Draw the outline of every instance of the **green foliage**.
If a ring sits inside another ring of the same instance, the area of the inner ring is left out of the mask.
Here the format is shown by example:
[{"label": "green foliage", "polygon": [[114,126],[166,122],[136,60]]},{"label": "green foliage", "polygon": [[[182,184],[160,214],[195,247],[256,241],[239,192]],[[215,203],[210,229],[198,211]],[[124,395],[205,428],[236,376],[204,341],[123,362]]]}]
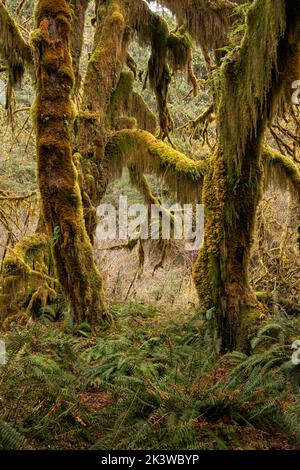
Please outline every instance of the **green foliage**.
[{"label": "green foliage", "polygon": [[[248,357],[239,353],[235,353],[218,361],[211,345],[208,332],[197,316],[181,327],[177,324],[167,326],[160,335],[152,337],[144,332],[141,339],[134,331],[133,339],[130,334],[107,337],[105,343],[98,340],[94,347],[84,353],[93,366],[90,376],[94,384],[96,377],[102,386],[106,384],[112,395],[111,403],[103,409],[104,421],[106,425],[105,432],[92,448],[104,448],[131,449],[138,448],[161,449],[225,449],[243,446],[247,448],[267,448],[267,443],[262,435],[276,429],[287,435],[294,431],[298,442],[300,435],[300,427],[295,421],[293,413],[300,413],[297,402],[291,403],[291,413],[284,412],[284,406],[289,400],[289,394],[293,393],[281,370],[274,368],[287,360],[287,352],[283,353],[280,349]],[[258,443],[255,434],[262,439]]]},{"label": "green foliage", "polygon": [[25,438],[12,426],[0,420],[0,449],[9,450],[19,450],[28,449],[28,445]]},{"label": "green foliage", "polygon": [[0,368],[0,448],[25,448],[160,449],[266,449],[298,446],[300,441],[299,382],[294,380],[299,371],[290,361],[291,323],[280,317],[272,324],[265,326],[259,331],[255,347],[258,351],[249,356],[236,352],[219,358],[212,346],[212,333],[198,313],[189,318],[182,315],[169,320],[157,314],[145,304],[131,304],[112,307],[114,322],[109,331],[98,331],[94,337],[86,324],[77,326],[75,337],[66,333],[58,326],[39,322],[7,334],[8,363]]},{"label": "green foliage", "polygon": [[46,447],[53,441],[57,441],[67,434],[70,440],[78,431],[74,426],[77,420],[85,421],[85,413],[83,404],[77,396],[80,385],[77,379],[81,364],[68,343],[69,338],[59,330],[39,323],[15,331],[6,338],[8,354],[8,360],[6,364],[0,367],[0,393],[1,397],[0,412],[0,448],[9,449],[20,449],[29,447],[28,442],[32,443],[32,447]]}]

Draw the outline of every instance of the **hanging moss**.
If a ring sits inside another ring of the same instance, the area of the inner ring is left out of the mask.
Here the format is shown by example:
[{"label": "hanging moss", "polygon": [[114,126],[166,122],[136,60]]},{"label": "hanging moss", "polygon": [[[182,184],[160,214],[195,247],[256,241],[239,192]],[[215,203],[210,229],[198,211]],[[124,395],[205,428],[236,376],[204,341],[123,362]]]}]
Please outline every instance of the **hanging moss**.
[{"label": "hanging moss", "polygon": [[126,61],[129,37],[125,22],[123,2],[118,0],[109,0],[104,3],[96,3],[96,9],[95,32],[93,49],[88,64],[83,87],[83,94],[80,113],[75,126],[75,141],[76,149],[82,156],[82,164],[83,174],[92,174],[94,178],[94,185],[88,184],[83,180],[82,194],[83,198],[86,224],[89,235],[92,241],[96,225],[95,211],[94,207],[98,205],[105,191],[108,182],[105,165],[103,163],[105,146],[107,137],[106,133],[107,115],[112,91],[116,88],[123,67]]},{"label": "hanging moss", "polygon": [[4,3],[0,2],[0,56],[3,58],[8,71],[8,81],[6,101],[6,110],[10,106],[12,91],[16,86],[20,84],[24,74],[26,64],[32,64],[32,52],[30,46],[24,39],[17,25],[9,13]]},{"label": "hanging moss", "polygon": [[177,0],[163,0],[159,1],[166,6],[175,14],[177,19],[180,24],[184,24],[187,29],[196,41],[206,44],[209,49],[217,49],[224,46],[226,42],[230,21],[230,16],[236,4],[235,2],[214,0],[189,0],[185,1]]},{"label": "hanging moss", "polygon": [[[108,126],[118,130],[128,128],[138,127],[139,129],[146,130],[152,133],[154,133],[156,129],[156,118],[154,114],[150,109],[143,99],[141,95],[133,91],[134,76],[132,72],[122,72],[116,89],[112,93],[110,105],[107,115]],[[125,124],[127,120],[128,125]]]},{"label": "hanging moss", "polygon": [[[260,126],[265,125],[270,117],[270,104],[268,100],[270,88],[278,75],[278,44],[283,34],[286,24],[285,0],[279,0],[275,10],[273,0],[265,1],[255,1],[248,11],[247,28],[243,41],[239,50],[234,50],[224,63],[221,98],[219,111],[220,137],[225,157],[228,161],[229,171],[235,171],[240,172],[243,156],[249,139],[255,139],[260,131]],[[259,47],[253,47],[253,43],[259,45]]]},{"label": "hanging moss", "polygon": [[289,158],[281,154],[277,151],[268,146],[264,146],[262,153],[262,157],[265,173],[265,178],[266,184],[281,188],[283,190],[289,190],[295,201],[300,202],[300,172],[296,164]]},{"label": "hanging moss", "polygon": [[122,72],[118,83],[115,89],[112,93],[111,97],[109,110],[108,115],[108,124],[112,129],[117,118],[121,116],[128,115],[131,109],[131,97],[133,92],[133,88],[134,76],[132,72]]},{"label": "hanging moss", "polygon": [[132,29],[137,32],[138,37],[143,45],[150,45],[151,49],[151,54],[148,63],[148,69],[145,84],[149,78],[150,86],[155,93],[159,117],[160,131],[159,138],[168,140],[173,147],[171,136],[174,126],[168,107],[168,90],[171,78],[170,64],[174,72],[181,70],[186,70],[188,81],[192,84],[194,95],[197,95],[197,80],[193,72],[192,59],[192,44],[191,39],[188,34],[179,29],[170,33],[168,26],[164,18],[152,12],[145,2],[129,2],[128,17],[128,22]]},{"label": "hanging moss", "polygon": [[145,131],[135,130],[124,130],[115,134],[108,143],[106,149],[106,154],[112,178],[120,176],[123,166],[133,166],[140,181],[144,174],[151,173],[164,178],[164,180],[175,193],[180,200],[187,201],[199,201],[201,196],[201,188],[202,180],[207,168],[205,161],[196,161],[192,160],[156,138],[151,134]]},{"label": "hanging moss", "polygon": [[192,57],[193,42],[191,36],[187,32],[183,32],[179,29],[171,32],[168,38],[168,60],[171,66],[172,70],[175,74],[179,71],[186,70],[187,77],[187,81],[192,85],[193,89],[193,95],[197,97],[198,87],[198,82],[193,70],[193,55]]},{"label": "hanging moss", "polygon": [[188,61],[189,51],[193,46],[193,43],[191,37],[188,33],[181,33],[175,30],[170,32],[168,39],[168,54],[170,63],[174,72],[181,70],[185,67]]},{"label": "hanging moss", "polygon": [[190,145],[191,145],[197,131],[200,131],[200,137],[203,141],[203,144],[207,143],[209,147],[210,146],[208,138],[208,128],[209,124],[215,120],[214,108],[214,104],[211,104],[195,119],[188,122],[179,128],[179,129],[183,130],[183,135],[187,135],[189,140]]}]

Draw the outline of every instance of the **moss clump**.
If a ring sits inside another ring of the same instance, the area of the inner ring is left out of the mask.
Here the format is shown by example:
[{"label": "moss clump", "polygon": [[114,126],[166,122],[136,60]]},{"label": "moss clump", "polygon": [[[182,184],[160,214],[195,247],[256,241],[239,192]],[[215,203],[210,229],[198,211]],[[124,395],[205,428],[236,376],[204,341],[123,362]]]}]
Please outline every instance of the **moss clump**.
[{"label": "moss clump", "polygon": [[191,36],[186,32],[179,29],[171,32],[168,38],[168,60],[171,66],[173,72],[176,73],[177,71],[186,70],[188,82],[193,86],[193,93],[196,97],[198,90],[198,83],[195,75],[193,69],[193,55],[192,57],[193,42]]},{"label": "moss clump", "polygon": [[[46,305],[49,297],[55,297],[56,293],[53,287],[55,287],[55,280],[51,279],[50,256],[50,240],[46,234],[37,234],[28,237],[16,244],[12,250],[8,252],[4,259],[0,291],[1,319],[3,320],[17,311],[23,310],[30,312],[33,302],[29,301],[34,297],[37,299],[38,296],[43,297],[44,305]],[[24,303],[24,299],[28,299],[28,301]]]}]

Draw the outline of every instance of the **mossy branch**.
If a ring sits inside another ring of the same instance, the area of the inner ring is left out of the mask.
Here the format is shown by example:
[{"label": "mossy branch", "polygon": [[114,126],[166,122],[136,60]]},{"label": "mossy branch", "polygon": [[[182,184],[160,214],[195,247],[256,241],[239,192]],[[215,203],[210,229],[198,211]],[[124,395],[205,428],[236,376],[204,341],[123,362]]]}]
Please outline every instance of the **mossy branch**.
[{"label": "mossy branch", "polygon": [[113,177],[119,177],[123,166],[132,167],[135,169],[138,178],[142,179],[143,175],[148,173],[163,177],[168,186],[176,193],[179,200],[186,201],[199,201],[201,198],[201,193],[203,177],[207,170],[207,162],[202,160],[198,161],[194,161],[178,151],[173,149],[170,145],[164,143],[148,132],[134,129],[123,130],[112,135],[106,147],[106,158],[109,159],[109,166]]},{"label": "mossy branch", "polygon": [[170,31],[166,20],[159,15],[153,12],[145,2],[138,2],[134,0],[130,5],[128,13],[128,23],[137,34],[139,39],[143,45],[150,45],[151,49],[151,54],[148,63],[148,69],[145,82],[149,79],[151,89],[155,92],[158,112],[159,114],[160,134],[159,135],[162,140],[167,139],[172,146],[174,146],[170,135],[174,129],[174,125],[168,107],[168,90],[171,80],[173,74],[180,70],[185,70],[187,75],[187,80],[192,86],[194,96],[197,96],[198,82],[193,70],[192,49],[193,43],[190,35],[181,28]]},{"label": "mossy branch", "polygon": [[262,152],[262,159],[264,166],[267,184],[271,184],[275,183],[275,186],[278,186],[284,190],[289,189],[293,198],[300,203],[300,173],[299,166],[291,160],[291,158],[287,157],[279,152],[268,146],[264,146]]},{"label": "mossy branch", "polygon": [[230,21],[230,16],[236,4],[235,2],[214,0],[191,0],[187,1],[177,0],[160,0],[160,3],[168,7],[176,16],[178,22],[186,25],[188,30],[194,39],[205,44],[210,49],[216,49],[222,47],[225,43],[227,38]]},{"label": "mossy branch", "polygon": [[1,0],[0,1],[0,42],[1,46],[0,49],[4,56],[4,59],[7,61],[13,60],[13,57],[15,54],[25,62],[32,63],[32,51],[31,47],[27,41],[23,37],[21,33],[17,24],[9,13],[6,7]]}]

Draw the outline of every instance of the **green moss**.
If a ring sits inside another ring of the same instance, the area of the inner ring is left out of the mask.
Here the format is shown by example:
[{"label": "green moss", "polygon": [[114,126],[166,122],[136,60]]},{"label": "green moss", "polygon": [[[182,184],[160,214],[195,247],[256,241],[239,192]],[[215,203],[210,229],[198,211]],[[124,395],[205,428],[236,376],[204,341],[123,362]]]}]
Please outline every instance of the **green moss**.
[{"label": "green moss", "polygon": [[36,234],[26,238],[15,245],[13,249],[6,254],[3,264],[2,279],[0,286],[1,297],[0,302],[2,320],[18,311],[22,309],[24,298],[30,294],[30,297],[49,281],[50,277],[49,264],[50,240],[45,234]]},{"label": "green moss", "polygon": [[170,146],[157,139],[151,134],[145,131],[135,130],[124,130],[117,133],[111,139],[106,148],[106,154],[109,159],[109,165],[112,177],[119,177],[123,165],[133,166],[141,179],[144,173],[152,173],[158,176],[163,176],[165,181],[181,200],[194,200],[199,201],[201,194],[201,188],[203,177],[207,169],[205,161],[194,161],[174,149]]},{"label": "green moss", "polygon": [[14,20],[10,15],[6,7],[3,2],[0,2],[0,55],[8,69],[8,81],[6,103],[6,108],[10,108],[11,102],[12,92],[15,87],[20,84],[24,74],[26,64],[32,65],[32,51],[28,43],[24,39],[17,25]]},{"label": "green moss", "polygon": [[263,324],[265,317],[266,312],[262,306],[259,309],[259,306],[255,308],[246,308],[242,309],[240,316],[240,324],[238,329],[236,345],[236,350],[244,352],[250,352],[251,340],[255,337],[258,330]]},{"label": "green moss", "polygon": [[264,146],[262,153],[262,157],[265,173],[265,180],[267,185],[271,184],[284,190],[288,189],[295,200],[300,202],[300,172],[297,166],[292,159],[281,154],[277,151],[268,146]]},{"label": "green moss", "polygon": [[[66,298],[71,303],[76,323],[87,321],[92,324],[101,319],[105,312],[102,288],[102,278],[96,266],[90,241],[86,231],[79,181],[83,176],[81,169],[82,158],[72,157],[71,126],[74,118],[74,108],[71,97],[74,80],[70,50],[71,17],[69,4],[63,0],[55,1],[40,0],[37,5],[36,12],[37,27],[39,31],[34,37],[34,46],[37,50],[36,56],[37,94],[34,113],[37,139],[38,179],[44,219],[49,236],[57,232],[59,235],[51,245],[56,274]],[[59,26],[53,31],[51,17]],[[75,162],[80,171],[78,173]]]},{"label": "green moss", "polygon": [[[249,9],[246,32],[239,51],[234,50],[227,59],[222,68],[221,98],[219,111],[220,131],[220,137],[223,150],[230,172],[241,172],[242,159],[246,149],[248,140],[258,135],[262,123],[266,124],[269,114],[268,92],[278,73],[277,64],[278,43],[282,36],[286,23],[286,9],[284,0],[279,0],[275,10],[273,0],[254,1]],[[253,48],[253,44],[260,46]]]},{"label": "green moss", "polygon": [[188,33],[177,28],[175,31],[170,32],[168,39],[168,60],[171,66],[174,73],[178,72],[176,71],[186,70],[188,79],[188,81],[192,84],[193,88],[194,96],[198,95],[197,94],[198,88],[198,84],[197,79],[193,71],[193,56],[192,58],[193,41],[191,37]]},{"label": "green moss", "polygon": [[133,91],[133,86],[134,76],[132,72],[121,72],[118,84],[115,90],[112,92],[109,109],[107,115],[107,123],[109,127],[113,128],[117,118],[125,114],[127,117],[131,109],[131,98]]},{"label": "green moss", "polygon": [[122,72],[117,86],[112,94],[109,108],[107,112],[107,126],[119,130],[127,128],[131,129],[135,127],[154,133],[156,129],[156,120],[155,116],[143,99],[141,95],[133,91],[134,76],[132,72]]},{"label": "green moss", "polygon": [[[205,236],[204,245],[201,249],[193,269],[193,277],[200,301],[202,305],[205,309],[210,309],[219,302],[219,286],[222,278],[221,253],[221,246],[224,234],[223,219],[223,213],[225,200],[227,191],[226,186],[226,177],[225,168],[222,155],[219,151],[216,151],[211,160],[207,174],[204,179],[203,192],[203,202],[205,206]],[[226,264],[224,258],[222,263]]]}]

